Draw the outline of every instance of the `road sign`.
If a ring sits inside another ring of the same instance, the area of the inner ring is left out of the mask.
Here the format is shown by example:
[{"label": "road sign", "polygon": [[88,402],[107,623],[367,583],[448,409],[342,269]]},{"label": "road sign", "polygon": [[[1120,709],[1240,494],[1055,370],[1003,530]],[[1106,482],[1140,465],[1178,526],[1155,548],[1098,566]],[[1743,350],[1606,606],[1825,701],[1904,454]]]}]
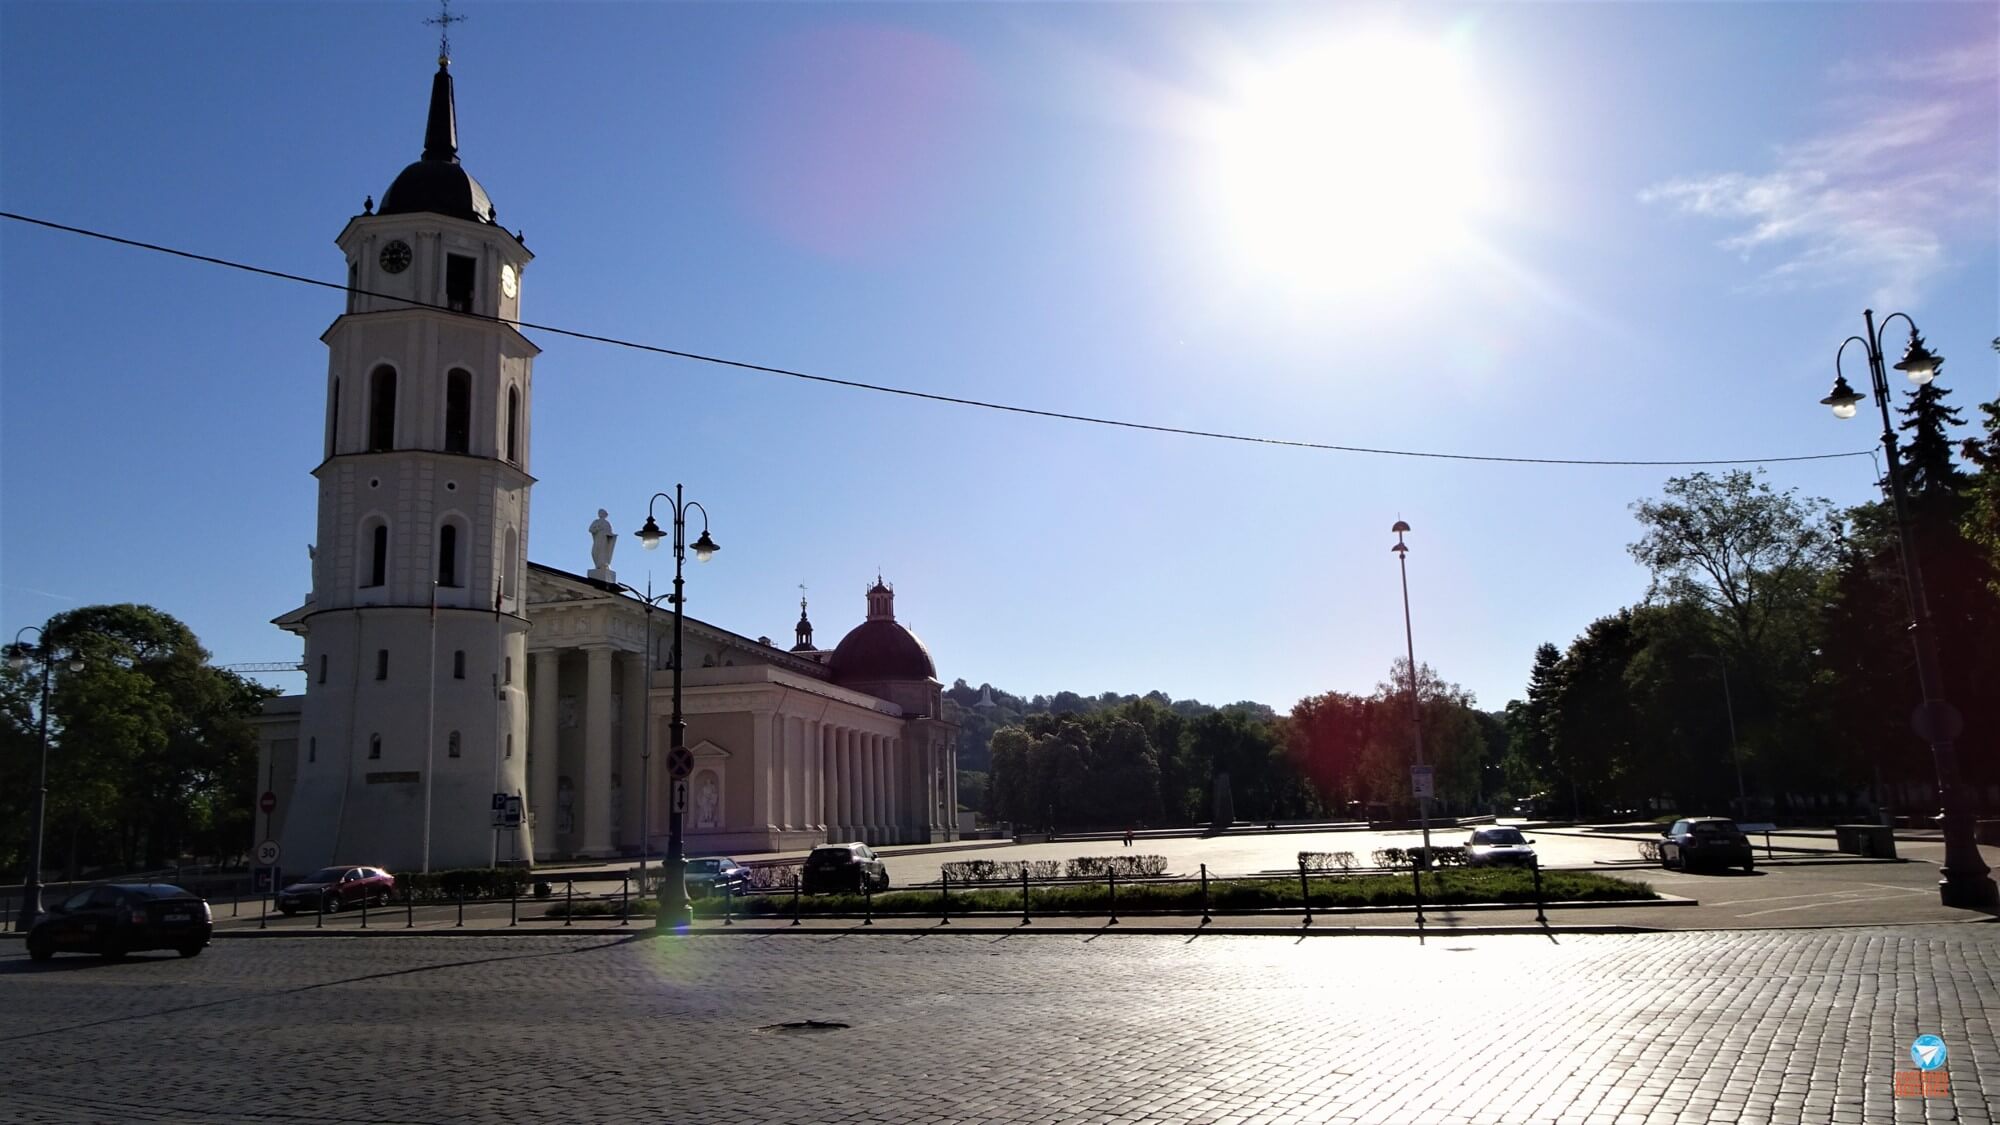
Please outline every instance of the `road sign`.
[{"label": "road sign", "polygon": [[1421,799],[1433,798],[1434,767],[1427,765],[1412,765],[1411,770],[1411,785],[1413,798]]},{"label": "road sign", "polygon": [[253,869],[253,890],[259,893],[271,893],[277,891],[282,885],[280,868],[274,866],[258,866]]},{"label": "road sign", "polygon": [[523,802],[521,797],[516,795],[508,795],[502,814],[502,823],[504,827],[518,827],[522,823],[523,815]]},{"label": "road sign", "polygon": [[256,853],[256,858],[259,865],[268,867],[277,864],[281,854],[280,845],[274,840],[267,839],[258,846]]},{"label": "road sign", "polygon": [[258,807],[266,816],[275,810],[277,800],[274,792],[267,790],[260,795]]},{"label": "road sign", "polygon": [[683,814],[687,811],[688,783],[683,779],[674,781],[672,792],[672,812]]},{"label": "road sign", "polygon": [[675,779],[685,779],[692,771],[694,760],[692,752],[685,747],[675,747],[668,753],[667,760],[670,776]]}]

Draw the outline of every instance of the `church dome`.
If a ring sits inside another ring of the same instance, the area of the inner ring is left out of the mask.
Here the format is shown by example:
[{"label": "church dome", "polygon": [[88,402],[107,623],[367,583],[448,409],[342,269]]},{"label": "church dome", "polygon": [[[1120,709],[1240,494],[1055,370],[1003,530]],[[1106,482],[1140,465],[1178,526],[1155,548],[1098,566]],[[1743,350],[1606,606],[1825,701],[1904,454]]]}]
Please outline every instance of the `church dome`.
[{"label": "church dome", "polygon": [[935,678],[935,666],[927,649],[915,635],[893,620],[870,620],[862,623],[845,636],[834,651],[830,665],[835,680],[849,682],[899,680],[923,680]]},{"label": "church dome", "polygon": [[384,194],[377,214],[434,213],[482,223],[494,223],[494,208],[484,189],[460,164],[457,153],[455,106],[453,86],[446,59],[440,58],[439,70],[434,77],[422,158],[404,168]]},{"label": "church dome", "polygon": [[836,682],[917,681],[936,679],[935,666],[927,649],[915,635],[893,619],[893,590],[878,577],[877,583],[867,591],[868,616],[866,620],[847,634],[835,649],[828,665]]}]

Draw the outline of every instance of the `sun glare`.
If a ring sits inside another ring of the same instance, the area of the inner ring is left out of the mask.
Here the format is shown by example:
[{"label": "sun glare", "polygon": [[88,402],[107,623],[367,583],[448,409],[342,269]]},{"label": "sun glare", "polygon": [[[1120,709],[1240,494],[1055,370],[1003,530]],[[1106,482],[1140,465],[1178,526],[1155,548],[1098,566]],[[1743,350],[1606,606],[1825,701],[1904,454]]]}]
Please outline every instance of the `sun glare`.
[{"label": "sun glare", "polygon": [[1209,187],[1226,241],[1244,269],[1296,288],[1338,292],[1381,288],[1421,274],[1464,242],[1471,224],[1491,202],[1492,126],[1458,49],[1393,34],[1346,37],[1246,71],[1210,119]]}]

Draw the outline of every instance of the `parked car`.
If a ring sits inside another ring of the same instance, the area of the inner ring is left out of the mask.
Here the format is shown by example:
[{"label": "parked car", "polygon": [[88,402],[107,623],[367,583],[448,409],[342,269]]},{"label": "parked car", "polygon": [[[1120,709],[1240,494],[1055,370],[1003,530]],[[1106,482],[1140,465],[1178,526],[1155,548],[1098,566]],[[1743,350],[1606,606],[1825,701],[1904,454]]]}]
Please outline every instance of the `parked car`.
[{"label": "parked car", "polygon": [[284,887],[277,899],[278,909],[288,916],[303,910],[335,912],[363,904],[384,905],[394,898],[395,877],[380,868],[352,865],[337,865],[321,869]]},{"label": "parked car", "polygon": [[206,901],[176,885],[154,884],[105,884],[85,888],[53,907],[32,927],[25,943],[32,959],[46,962],[58,952],[88,952],[113,961],[138,950],[173,949],[183,957],[195,957],[208,945],[213,929],[211,909]]},{"label": "parked car", "polygon": [[854,842],[822,845],[814,848],[804,863],[802,880],[805,893],[819,893],[863,890],[864,886],[876,891],[886,890],[890,884],[885,864],[866,844]]},{"label": "parked car", "polygon": [[1718,868],[1740,866],[1747,872],[1755,869],[1750,841],[1732,819],[1723,817],[1697,817],[1678,820],[1662,832],[1660,859],[1663,868],[1677,868],[1687,872],[1699,866]]},{"label": "parked car", "polygon": [[693,899],[721,893],[726,889],[732,894],[740,895],[748,889],[751,877],[750,870],[728,857],[707,857],[687,860],[684,881],[688,895]]},{"label": "parked car", "polygon": [[1511,865],[1520,866],[1532,866],[1537,862],[1533,845],[1534,841],[1523,836],[1519,829],[1505,826],[1492,826],[1474,830],[1466,843],[1467,866],[1477,867]]}]

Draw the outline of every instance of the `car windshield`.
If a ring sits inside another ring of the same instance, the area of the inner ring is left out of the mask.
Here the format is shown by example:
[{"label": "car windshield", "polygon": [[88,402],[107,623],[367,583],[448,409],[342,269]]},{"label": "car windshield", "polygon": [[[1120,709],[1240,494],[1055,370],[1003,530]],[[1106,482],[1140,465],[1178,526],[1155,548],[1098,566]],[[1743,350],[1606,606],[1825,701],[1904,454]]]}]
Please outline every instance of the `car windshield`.
[{"label": "car windshield", "polygon": [[713,859],[696,859],[688,862],[688,871],[710,873],[719,871],[721,865],[719,860]]},{"label": "car windshield", "polygon": [[1474,844],[1497,845],[1519,845],[1526,842],[1519,831],[1511,828],[1481,830],[1475,833]]}]

